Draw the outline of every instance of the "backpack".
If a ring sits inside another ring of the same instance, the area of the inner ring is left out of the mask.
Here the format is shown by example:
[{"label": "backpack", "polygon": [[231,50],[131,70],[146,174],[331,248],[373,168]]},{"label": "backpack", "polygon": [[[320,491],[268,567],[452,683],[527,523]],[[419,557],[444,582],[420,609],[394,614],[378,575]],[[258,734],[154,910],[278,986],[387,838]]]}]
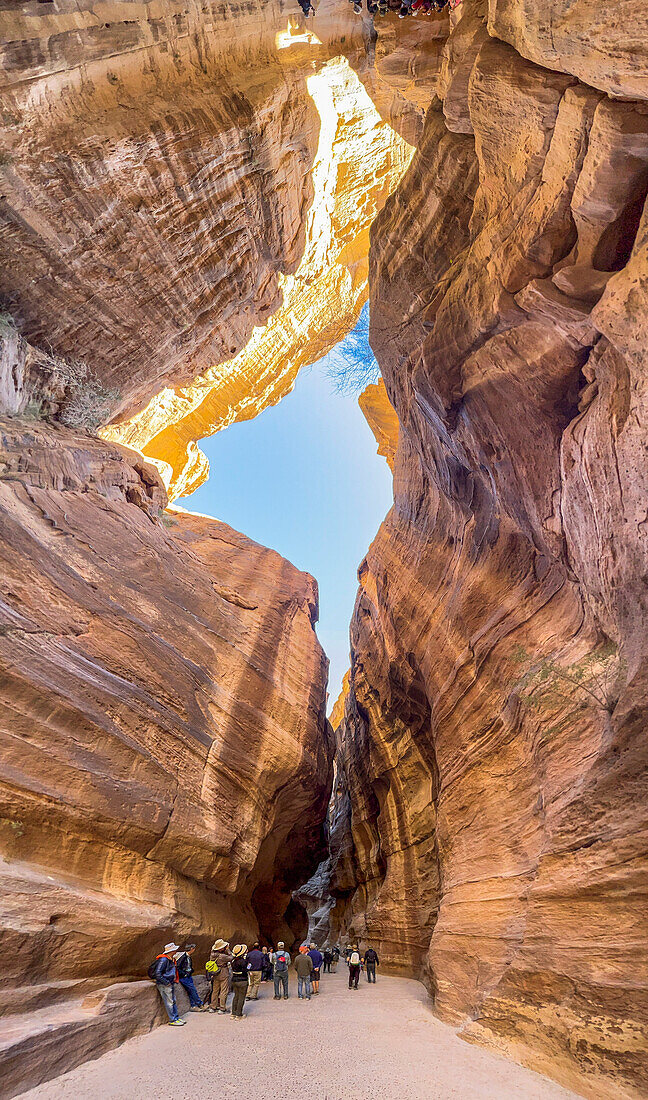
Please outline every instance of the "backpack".
[{"label": "backpack", "polygon": [[350,957],[350,964],[355,966],[360,964],[360,957],[358,951],[353,951]]},{"label": "backpack", "polygon": [[286,955],[282,952],[276,955],[275,971],[280,973],[284,972],[288,970],[288,965],[286,959]]},{"label": "backpack", "polygon": [[159,960],[164,956],[160,955],[150,964],[147,970],[147,973],[150,980],[156,981],[156,971]]},{"label": "backpack", "polygon": [[213,977],[219,973],[220,969],[218,963],[214,960],[209,960],[204,967],[206,971],[209,976]]}]

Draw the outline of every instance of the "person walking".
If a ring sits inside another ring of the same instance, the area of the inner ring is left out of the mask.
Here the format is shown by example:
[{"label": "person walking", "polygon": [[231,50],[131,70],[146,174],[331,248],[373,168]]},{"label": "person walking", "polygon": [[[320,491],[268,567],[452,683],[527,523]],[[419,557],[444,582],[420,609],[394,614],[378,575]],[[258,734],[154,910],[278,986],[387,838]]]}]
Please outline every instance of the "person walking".
[{"label": "person walking", "polygon": [[180,1026],[187,1022],[179,1017],[175,994],[175,986],[178,981],[178,975],[175,960],[175,955],[180,949],[179,945],[172,943],[168,943],[161,954],[157,956],[155,961],[149,969],[149,973],[155,982],[169,1019],[169,1025]]},{"label": "person walking", "polygon": [[336,973],[339,960],[340,956],[340,950],[339,946],[335,945],[332,950],[332,958],[331,967],[332,973]]},{"label": "person walking", "polygon": [[311,977],[313,993],[319,994],[320,972],[323,961],[323,955],[318,949],[315,943],[311,943],[308,953],[313,963],[313,969]]},{"label": "person walking", "polygon": [[279,941],[277,945],[277,950],[274,954],[273,960],[274,972],[274,999],[281,999],[280,987],[283,987],[283,998],[288,1000],[289,994],[288,968],[290,965],[291,959],[290,955],[285,949],[283,941]]},{"label": "person walking", "polygon": [[379,966],[379,959],[377,953],[373,948],[369,947],[364,954],[363,962],[366,968],[367,980],[368,983],[376,983],[376,966]]},{"label": "person walking", "polygon": [[347,945],[344,950],[344,956],[347,967],[349,966],[349,962],[350,956],[352,952],[352,948],[351,947]]},{"label": "person walking", "polygon": [[230,988],[230,968],[233,956],[229,949],[229,943],[223,939],[219,939],[213,944],[210,955],[210,961],[215,963],[219,969],[212,977],[212,991],[210,1011],[225,1015],[227,1011],[226,1003]]},{"label": "person walking", "polygon": [[323,973],[331,973],[332,952],[331,952],[330,948],[326,947],[323,952]]},{"label": "person walking", "polygon": [[298,979],[298,998],[311,999],[311,977],[313,970],[313,961],[304,944],[300,949],[299,953],[295,960],[295,968]]},{"label": "person walking", "polygon": [[350,952],[349,959],[349,989],[353,988],[357,990],[360,974],[361,960],[357,945],[354,945]]},{"label": "person walking", "polygon": [[264,957],[258,942],[253,945],[252,949],[247,955],[247,961],[249,986],[246,999],[250,1000],[254,1000],[258,999],[258,994],[263,972],[264,961]]},{"label": "person walking", "polygon": [[231,969],[231,981],[234,994],[231,1009],[231,1016],[235,1019],[243,1019],[245,1015],[243,1009],[248,989],[248,980],[247,945],[240,944],[233,947]]},{"label": "person walking", "polygon": [[205,1011],[207,1007],[201,999],[198,993],[192,976],[194,971],[192,957],[195,951],[196,944],[187,944],[182,952],[177,955],[175,959],[180,984],[181,984],[188,994],[190,1003],[190,1011]]}]

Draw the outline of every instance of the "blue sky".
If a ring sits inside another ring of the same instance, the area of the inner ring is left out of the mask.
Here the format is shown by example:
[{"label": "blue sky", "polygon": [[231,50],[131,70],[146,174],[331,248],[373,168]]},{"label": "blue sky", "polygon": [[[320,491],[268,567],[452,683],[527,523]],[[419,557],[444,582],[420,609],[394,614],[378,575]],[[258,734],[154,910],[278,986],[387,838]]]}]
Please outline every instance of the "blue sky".
[{"label": "blue sky", "polygon": [[253,420],[234,425],[200,443],[210,460],[210,480],[192,495],[177,502],[186,508],[218,517],[255,540],[274,549],[317,579],[320,593],[320,620],[316,631],[330,660],[329,708],[338,696],[343,675],[349,664],[349,624],[357,590],[357,568],[392,502],[392,478],[385,460],[376,454],[376,442],[357,404],[357,393],[338,393],[330,374],[350,347],[354,356],[372,357],[364,333],[367,313],[355,334],[321,362],[300,372],[294,390],[276,406],[266,410]]}]

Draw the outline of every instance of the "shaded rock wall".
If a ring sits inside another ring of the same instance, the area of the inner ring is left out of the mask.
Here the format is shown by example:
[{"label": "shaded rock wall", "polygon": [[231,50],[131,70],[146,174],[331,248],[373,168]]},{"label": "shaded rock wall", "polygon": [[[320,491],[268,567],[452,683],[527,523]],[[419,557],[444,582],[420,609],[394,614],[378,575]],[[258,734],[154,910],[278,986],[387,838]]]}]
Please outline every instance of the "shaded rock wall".
[{"label": "shaded rock wall", "polygon": [[648,161],[648,87],[635,41],[648,39],[645,14],[633,3],[612,6],[492,3],[489,10],[464,0],[447,46],[438,86],[444,97],[432,104],[413,164],[371,230],[371,338],[400,427],[394,473],[394,504],[359,570],[360,588],[352,624],[352,675],[338,758],[351,823],[333,878],[338,928],[374,942],[391,969],[426,975],[437,1012],[479,1038],[593,1096],[645,1095],[648,1016],[648,957],[645,918],[648,823],[646,816],[646,530],[645,343]]},{"label": "shaded rock wall", "polygon": [[90,976],[139,973],[161,941],[191,935],[204,948],[216,932],[243,939],[258,933],[290,940],[304,929],[304,914],[291,904],[292,890],[309,876],[324,852],[322,827],[330,788],[332,744],[325,716],[327,661],[316,638],[317,588],[312,578],[215,519],[163,511],[167,498],[156,470],[134,452],[58,425],[22,419],[3,419],[0,487],[4,589],[0,631],[0,727],[3,746],[0,780],[1,920],[5,980],[16,984]]}]

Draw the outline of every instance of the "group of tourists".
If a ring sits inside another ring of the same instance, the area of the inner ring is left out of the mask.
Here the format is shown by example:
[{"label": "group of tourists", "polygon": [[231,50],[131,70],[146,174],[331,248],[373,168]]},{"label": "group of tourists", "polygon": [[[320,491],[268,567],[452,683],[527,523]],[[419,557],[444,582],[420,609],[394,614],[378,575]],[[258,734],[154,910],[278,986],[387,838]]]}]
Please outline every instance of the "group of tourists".
[{"label": "group of tourists", "polygon": [[[282,941],[272,950],[255,942],[249,951],[246,944],[237,944],[232,949],[225,939],[216,939],[205,967],[209,988],[204,1000],[200,997],[193,978],[193,956],[197,945],[189,943],[183,948],[173,942],[167,944],[148,969],[148,975],[155,982],[168,1016],[170,1025],[181,1026],[187,1022],[179,1015],[176,999],[176,984],[182,985],[189,997],[190,1011],[227,1014],[227,999],[231,992],[230,1016],[237,1021],[245,1018],[244,1007],[246,1000],[258,1000],[261,982],[273,982],[275,1000],[289,999],[289,967],[293,964],[297,976],[298,998],[308,1000],[320,993],[321,972],[335,973],[342,952],[338,944],[320,951],[314,943],[301,945],[293,962]],[[376,982],[376,967],[380,963],[374,948],[368,948],[361,957],[357,944],[344,949],[344,955],[349,971],[349,989],[357,989],[362,969],[366,969],[368,983]]]},{"label": "group of tourists", "polygon": [[[386,16],[390,12],[398,13],[399,18],[405,18],[411,16],[415,17],[420,14],[429,15],[440,12],[445,9],[452,10],[458,6],[461,0],[366,0],[366,8],[370,15]],[[361,0],[349,0],[356,14],[362,14],[362,5]]]}]

